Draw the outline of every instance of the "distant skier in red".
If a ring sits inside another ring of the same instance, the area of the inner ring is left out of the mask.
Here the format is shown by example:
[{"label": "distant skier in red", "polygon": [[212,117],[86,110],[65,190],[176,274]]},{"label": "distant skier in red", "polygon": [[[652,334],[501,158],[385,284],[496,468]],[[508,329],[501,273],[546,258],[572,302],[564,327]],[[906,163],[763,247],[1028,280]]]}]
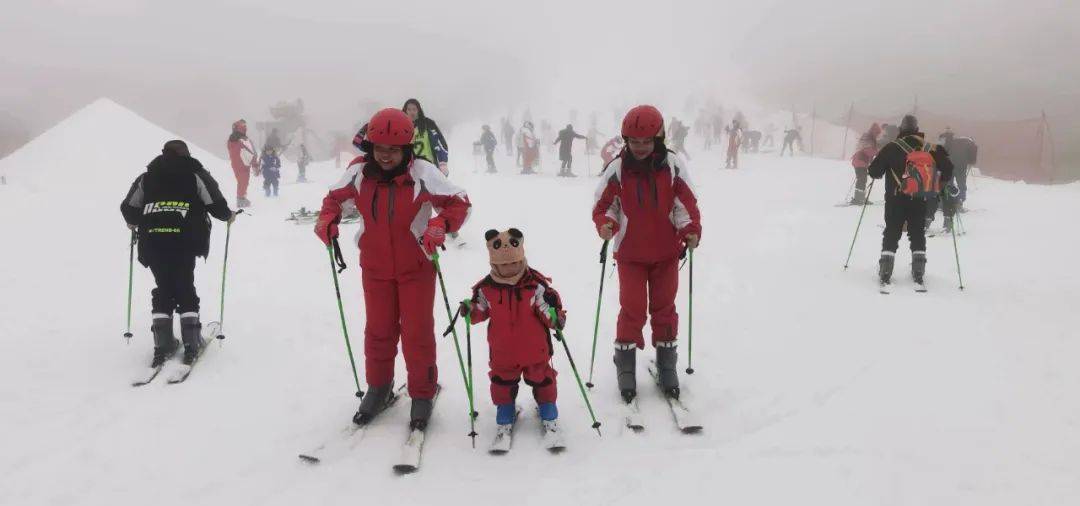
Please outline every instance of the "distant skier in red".
[{"label": "distant skier in red", "polygon": [[[247,136],[247,124],[245,120],[241,119],[233,123],[232,128],[227,144],[231,164],[237,183],[237,207],[242,208],[250,206],[251,202],[247,198],[247,193],[251,172],[255,168],[258,158],[254,147]],[[252,157],[245,161],[245,152]]]}]

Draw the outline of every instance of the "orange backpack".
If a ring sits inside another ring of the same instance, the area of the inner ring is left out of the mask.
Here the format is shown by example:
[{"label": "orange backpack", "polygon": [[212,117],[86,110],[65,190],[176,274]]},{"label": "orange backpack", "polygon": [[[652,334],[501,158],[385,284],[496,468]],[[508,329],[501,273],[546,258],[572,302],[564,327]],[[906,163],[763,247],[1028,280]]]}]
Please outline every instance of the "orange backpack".
[{"label": "orange backpack", "polygon": [[893,176],[897,183],[899,192],[909,196],[925,199],[936,198],[941,190],[940,174],[931,153],[934,146],[924,141],[920,149],[914,148],[903,139],[896,139],[896,143],[906,154],[905,168],[902,178],[898,178],[893,172]]}]

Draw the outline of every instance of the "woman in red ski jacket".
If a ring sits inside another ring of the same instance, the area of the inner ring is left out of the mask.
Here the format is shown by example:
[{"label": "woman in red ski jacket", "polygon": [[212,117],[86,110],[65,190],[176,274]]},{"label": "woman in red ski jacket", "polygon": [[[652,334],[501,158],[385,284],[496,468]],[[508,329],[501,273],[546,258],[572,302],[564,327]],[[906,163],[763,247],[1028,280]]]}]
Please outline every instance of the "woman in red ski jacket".
[{"label": "woman in red ski jacket", "polygon": [[458,230],[467,218],[470,204],[465,192],[453,184],[431,163],[412,154],[413,122],[399,109],[384,109],[373,116],[368,124],[363,151],[368,154],[355,159],[324,199],[314,231],[327,246],[337,237],[343,203],[351,201],[361,215],[360,230],[357,234],[366,312],[364,355],[366,380],[369,388],[353,421],[365,425],[384,408],[393,391],[394,365],[399,337],[406,364],[408,392],[412,400],[411,426],[426,427],[437,382],[436,351],[434,329],[435,268],[431,258],[444,241],[446,233]]},{"label": "woman in red ski jacket", "polygon": [[[231,166],[237,181],[237,207],[241,208],[250,206],[251,202],[247,199],[247,191],[252,170],[256,170],[256,175],[258,175],[256,166],[258,157],[252,144],[247,135],[247,125],[245,120],[241,119],[233,123],[232,130],[227,142],[227,149],[229,154]],[[245,151],[251,156],[250,161],[245,161]]]},{"label": "woman in red ski jacket", "polygon": [[627,146],[606,167],[595,195],[592,218],[601,239],[613,241],[619,275],[620,305],[615,342],[617,376],[624,399],[629,402],[636,396],[635,367],[635,349],[644,347],[643,329],[647,312],[651,320],[652,344],[657,350],[657,361],[662,386],[669,395],[678,396],[676,340],[678,324],[675,302],[678,285],[678,261],[683,248],[696,248],[701,237],[701,220],[696,197],[685,163],[665,147],[663,136],[663,117],[655,107],[644,105],[631,109],[623,120],[622,131]]}]

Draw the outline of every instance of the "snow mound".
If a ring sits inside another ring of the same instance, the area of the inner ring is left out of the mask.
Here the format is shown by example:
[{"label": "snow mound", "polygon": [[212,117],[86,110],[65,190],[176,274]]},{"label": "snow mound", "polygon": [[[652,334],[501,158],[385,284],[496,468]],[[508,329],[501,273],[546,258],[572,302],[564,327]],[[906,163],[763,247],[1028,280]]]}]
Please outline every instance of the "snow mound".
[{"label": "snow mound", "polygon": [[[34,193],[70,190],[78,192],[86,191],[85,179],[91,175],[102,184],[93,186],[113,188],[131,182],[159,152],[165,141],[183,138],[164,129],[108,98],[100,98],[76,112],[4,159],[0,160],[0,173],[7,177],[9,184],[21,186]],[[216,168],[225,166],[223,161],[206,151],[188,142],[192,155],[212,171]]]}]

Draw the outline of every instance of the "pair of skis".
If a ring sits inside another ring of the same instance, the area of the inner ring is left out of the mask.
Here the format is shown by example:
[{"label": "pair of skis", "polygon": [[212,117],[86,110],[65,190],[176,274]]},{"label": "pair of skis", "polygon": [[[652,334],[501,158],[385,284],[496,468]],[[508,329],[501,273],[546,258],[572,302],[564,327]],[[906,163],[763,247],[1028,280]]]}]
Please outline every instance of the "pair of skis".
[{"label": "pair of skis", "polygon": [[[325,460],[345,454],[354,449],[364,437],[373,420],[365,425],[358,425],[354,424],[336,434],[329,439],[315,446],[310,450],[298,454],[298,458],[302,461],[311,464],[319,464]],[[393,470],[400,475],[414,473],[420,469],[424,444],[426,437],[426,426],[420,427],[410,426],[409,434],[402,447],[399,459],[393,466]],[[407,385],[402,385],[393,393],[378,415],[395,406],[402,397],[407,397]],[[438,398],[441,387],[437,387],[433,402]]]},{"label": "pair of skis", "polygon": [[[670,396],[662,392],[672,415],[677,428],[684,434],[694,434],[702,431],[703,427],[694,414],[686,405],[682,399]],[[624,425],[635,433],[644,431],[645,427],[636,398],[624,405]],[[658,388],[660,387],[658,370],[654,361],[650,361],[648,368],[650,374]]]},{"label": "pair of skis", "polygon": [[[510,452],[517,427],[517,422],[521,419],[522,410],[517,406],[514,420],[509,427],[502,430],[498,430],[489,447],[488,454],[495,455],[504,455]],[[541,427],[542,446],[551,453],[556,454],[563,452],[566,448],[561,429],[557,430],[548,430],[547,426],[541,423]]]},{"label": "pair of skis", "polygon": [[[195,366],[210,347],[214,341],[216,336],[220,333],[220,324],[216,322],[207,323],[206,330],[202,333],[203,344],[197,356],[191,365],[182,364],[178,364],[169,375],[167,382],[169,384],[177,384],[185,382],[191,374]],[[165,366],[175,360],[170,360],[157,367],[152,367],[147,369],[144,375],[138,378],[131,383],[132,387],[141,387],[152,383],[160,374],[165,368]]]}]

